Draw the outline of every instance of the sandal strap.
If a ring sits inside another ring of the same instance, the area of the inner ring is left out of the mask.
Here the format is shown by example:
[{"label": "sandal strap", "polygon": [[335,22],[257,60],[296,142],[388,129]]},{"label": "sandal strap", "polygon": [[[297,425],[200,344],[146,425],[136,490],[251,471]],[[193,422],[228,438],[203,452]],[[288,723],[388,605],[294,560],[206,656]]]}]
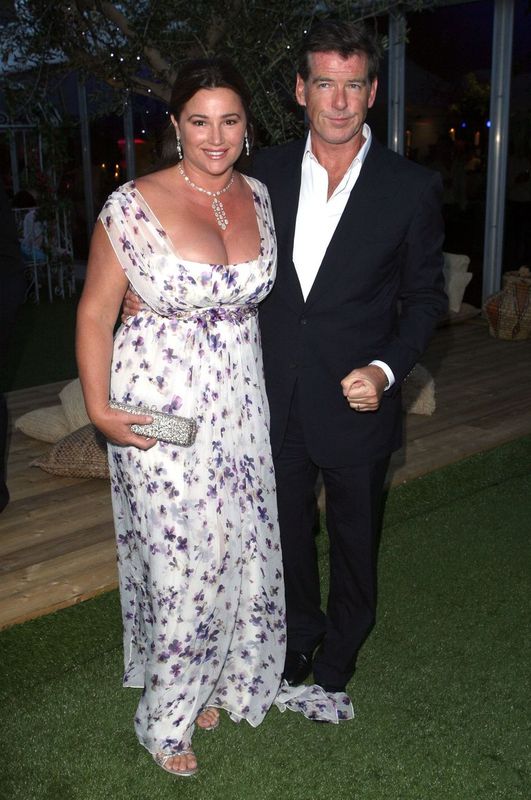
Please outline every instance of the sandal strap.
[{"label": "sandal strap", "polygon": [[195,756],[195,754],[191,748],[187,749],[179,752],[166,754],[164,753],[152,753],[153,758],[158,765],[162,767],[166,766],[167,762],[171,759],[175,757],[191,755]]}]

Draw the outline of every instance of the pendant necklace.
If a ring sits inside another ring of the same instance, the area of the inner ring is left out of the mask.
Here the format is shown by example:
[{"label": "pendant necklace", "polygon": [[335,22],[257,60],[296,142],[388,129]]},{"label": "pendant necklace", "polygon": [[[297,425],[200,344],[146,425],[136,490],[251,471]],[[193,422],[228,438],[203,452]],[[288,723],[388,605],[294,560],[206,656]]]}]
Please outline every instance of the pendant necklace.
[{"label": "pendant necklace", "polygon": [[225,230],[229,224],[229,222],[222,201],[219,199],[221,195],[230,189],[234,181],[234,174],[232,174],[230,179],[226,186],[220,190],[213,192],[196,185],[186,174],[181,164],[178,164],[178,170],[186,182],[194,189],[207,195],[212,198],[211,206],[214,212],[218,226],[223,230]]}]

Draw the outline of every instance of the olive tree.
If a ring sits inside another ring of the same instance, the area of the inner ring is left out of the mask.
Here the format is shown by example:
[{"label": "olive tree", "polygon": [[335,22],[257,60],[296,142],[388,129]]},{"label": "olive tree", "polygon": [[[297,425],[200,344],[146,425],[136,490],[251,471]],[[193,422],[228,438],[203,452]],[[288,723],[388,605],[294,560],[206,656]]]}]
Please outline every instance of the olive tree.
[{"label": "olive tree", "polygon": [[378,15],[404,10],[419,9],[435,5],[435,0],[412,0],[405,2],[390,0],[364,0],[360,2],[307,0],[174,0],[108,2],[104,0],[71,0],[67,2],[48,2],[44,0],[14,0],[14,13],[0,35],[0,45],[5,69],[3,83],[13,78],[13,71],[23,69],[29,80],[18,84],[24,90],[17,93],[17,101],[29,107],[45,93],[51,75],[63,70],[91,75],[120,91],[118,97],[126,90],[166,101],[180,63],[190,57],[215,54],[228,56],[240,68],[252,91],[256,118],[264,140],[281,143],[300,134],[300,120],[292,111],[292,96],[298,43],[314,19],[334,15],[347,19],[366,21],[378,30]]}]

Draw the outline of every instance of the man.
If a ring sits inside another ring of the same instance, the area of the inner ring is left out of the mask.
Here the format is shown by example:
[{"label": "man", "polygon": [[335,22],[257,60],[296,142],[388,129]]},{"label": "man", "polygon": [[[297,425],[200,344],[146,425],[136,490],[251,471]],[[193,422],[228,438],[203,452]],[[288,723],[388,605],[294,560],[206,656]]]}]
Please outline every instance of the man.
[{"label": "man", "polygon": [[[375,622],[376,560],[380,505],[390,454],[401,445],[401,384],[418,359],[447,303],[443,288],[441,248],[443,239],[438,176],[387,150],[374,140],[364,120],[377,95],[378,44],[361,28],[351,23],[328,21],[315,26],[303,44],[296,84],[296,101],[305,108],[309,127],[308,139],[258,153],[252,173],[269,187],[274,212],[279,254],[276,284],[259,309],[266,381],[271,415],[271,436],[276,475],[281,536],[286,585],[288,649],[284,676],[290,684],[299,684],[313,671],[315,682],[329,692],[343,691],[354,672],[358,651]],[[314,532],[315,482],[320,468],[326,492],[326,522],[330,543],[330,589],[326,614],[321,608]]]},{"label": "man", "polygon": [[[303,44],[296,84],[296,100],[305,107],[309,126],[308,139],[259,152],[253,164],[253,174],[267,185],[272,199],[278,245],[278,266],[275,286],[259,309],[265,374],[269,402],[286,591],[288,647],[284,676],[290,685],[300,684],[313,670],[315,682],[330,694],[343,691],[353,674],[359,650],[374,623],[376,599],[376,557],[381,497],[391,452],[401,446],[401,384],[425,348],[435,324],[446,307],[442,271],[441,186],[437,175],[387,150],[373,139],[365,118],[376,97],[379,52],[376,42],[361,28],[350,23],[327,21],[313,28]],[[326,492],[326,521],[330,544],[330,589],[326,614],[322,611],[314,534],[315,484],[320,469]],[[140,306],[129,301],[124,308],[134,314]]]}]

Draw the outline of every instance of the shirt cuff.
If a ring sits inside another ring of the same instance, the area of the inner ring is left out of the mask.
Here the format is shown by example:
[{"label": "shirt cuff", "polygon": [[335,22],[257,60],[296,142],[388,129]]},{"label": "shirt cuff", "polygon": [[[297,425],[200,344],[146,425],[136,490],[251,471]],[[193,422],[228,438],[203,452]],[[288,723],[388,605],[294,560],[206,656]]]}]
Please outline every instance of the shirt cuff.
[{"label": "shirt cuff", "polygon": [[370,365],[374,365],[381,368],[385,374],[387,378],[388,384],[384,391],[386,391],[392,387],[395,383],[395,379],[394,374],[390,367],[384,362],[379,360],[374,360],[370,362]]}]

